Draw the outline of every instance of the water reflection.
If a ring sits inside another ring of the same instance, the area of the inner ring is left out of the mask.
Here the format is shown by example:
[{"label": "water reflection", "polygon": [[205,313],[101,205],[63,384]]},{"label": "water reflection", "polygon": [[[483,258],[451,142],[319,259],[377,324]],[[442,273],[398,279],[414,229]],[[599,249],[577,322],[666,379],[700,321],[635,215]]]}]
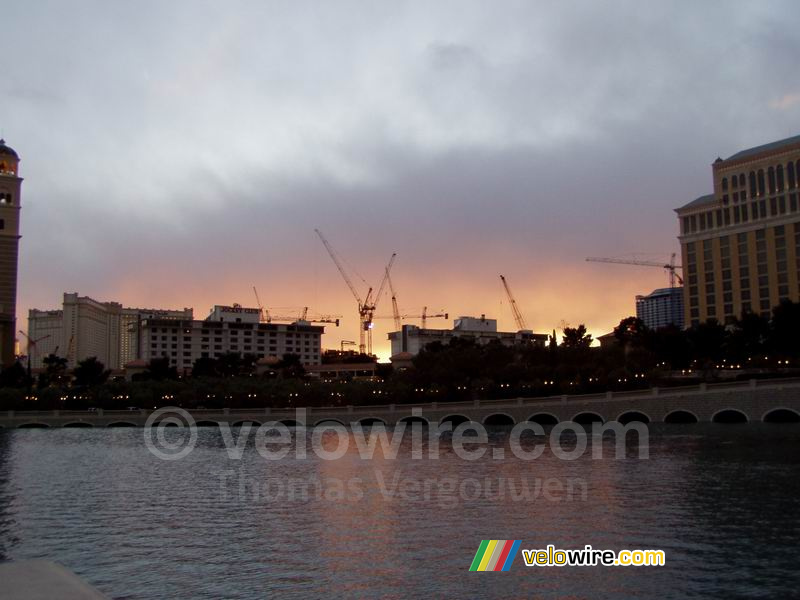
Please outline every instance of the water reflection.
[{"label": "water reflection", "polygon": [[[182,461],[159,461],[146,450],[140,428],[0,431],[0,551],[4,558],[47,557],[67,565],[112,596],[130,598],[259,598],[274,594],[305,598],[312,596],[504,596],[645,597],[730,596],[738,594],[792,595],[799,581],[792,557],[800,527],[796,505],[800,431],[793,425],[651,425],[649,460],[639,460],[635,441],[629,441],[625,459],[614,460],[614,440],[603,439],[604,460],[592,460],[590,450],[575,461],[560,461],[548,447],[536,461],[524,461],[507,452],[502,460],[494,460],[495,450],[507,449],[508,429],[492,429],[484,456],[469,462],[458,457],[448,439],[442,440],[437,461],[429,458],[430,443],[423,443],[422,459],[414,459],[411,436],[404,436],[395,460],[379,445],[372,460],[362,460],[351,432],[346,453],[336,461],[319,460],[304,437],[299,438],[308,458],[298,461],[293,452],[279,460],[263,460],[250,439],[239,460],[229,460],[221,430],[211,427],[199,428],[197,448]],[[667,566],[659,569],[526,569],[518,559],[511,572],[501,577],[473,576],[466,572],[480,539],[522,539],[524,548],[552,545],[568,548],[663,548],[667,554]],[[340,440],[327,433],[322,442],[331,451]],[[526,436],[521,443],[526,451],[542,440]]]}]

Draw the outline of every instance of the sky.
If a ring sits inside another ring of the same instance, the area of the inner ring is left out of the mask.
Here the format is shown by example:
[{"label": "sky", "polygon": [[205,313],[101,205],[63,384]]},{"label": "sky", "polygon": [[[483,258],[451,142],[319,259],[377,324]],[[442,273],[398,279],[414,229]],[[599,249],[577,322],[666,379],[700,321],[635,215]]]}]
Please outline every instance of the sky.
[{"label": "sky", "polygon": [[[583,322],[596,337],[635,311],[635,296],[669,284],[662,269],[585,262],[587,255],[665,260],[678,250],[676,208],[712,190],[711,162],[741,149],[800,134],[800,13],[792,0],[763,2],[511,1],[364,2],[42,1],[0,1],[4,48],[0,92],[0,133],[20,155],[23,184],[18,310],[19,328],[26,328],[28,308],[57,309],[66,291],[131,306],[193,309],[203,319],[214,304],[255,305],[253,285],[272,312],[293,315],[306,305],[315,313],[342,315],[341,327],[327,326],[323,347],[358,338],[357,304],[313,230],[319,228],[345,260],[361,295],[378,284],[391,253],[398,253],[392,273],[401,312],[416,316],[423,309],[496,318],[501,330],[517,329],[498,275],[505,274],[530,328],[542,333]],[[387,359],[392,319],[378,319],[373,333],[376,352]],[[376,313],[391,316],[391,301],[384,295]]]}]

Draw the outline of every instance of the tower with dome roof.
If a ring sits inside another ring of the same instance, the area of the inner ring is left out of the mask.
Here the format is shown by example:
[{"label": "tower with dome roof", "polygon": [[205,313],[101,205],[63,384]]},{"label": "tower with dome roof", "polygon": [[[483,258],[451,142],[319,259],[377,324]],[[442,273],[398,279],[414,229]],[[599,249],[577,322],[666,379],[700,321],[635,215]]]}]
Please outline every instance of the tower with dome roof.
[{"label": "tower with dome roof", "polygon": [[14,362],[16,319],[16,304],[19,236],[20,222],[20,207],[22,178],[18,176],[19,156],[11,147],[7,146],[4,140],[0,139],[0,362],[4,367]]}]

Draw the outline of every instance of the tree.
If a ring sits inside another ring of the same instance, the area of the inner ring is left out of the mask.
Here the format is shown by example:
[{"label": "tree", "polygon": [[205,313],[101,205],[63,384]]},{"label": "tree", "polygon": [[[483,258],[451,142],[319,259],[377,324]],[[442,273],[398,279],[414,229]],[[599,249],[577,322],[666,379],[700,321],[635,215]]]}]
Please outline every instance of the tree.
[{"label": "tree", "polygon": [[800,347],[800,304],[784,300],[774,308],[769,330],[769,340],[768,344],[771,351],[779,356],[796,356]]},{"label": "tree", "polygon": [[192,378],[208,377],[211,378],[219,377],[219,371],[217,362],[215,359],[208,357],[200,357],[195,362],[192,368]]},{"label": "tree", "polygon": [[67,359],[51,353],[46,357],[42,361],[45,367],[45,371],[39,375],[39,387],[42,388],[59,384],[64,380],[67,366]]},{"label": "tree", "polygon": [[299,378],[305,376],[305,370],[299,355],[291,353],[285,353],[280,361],[275,367],[280,370],[282,377],[286,379]]},{"label": "tree", "polygon": [[80,386],[92,386],[101,384],[107,380],[111,372],[110,370],[106,370],[104,364],[95,357],[89,357],[79,362],[73,371],[73,375],[75,379],[74,384]]},{"label": "tree", "polygon": [[650,330],[641,319],[632,316],[621,320],[619,324],[614,330],[614,336],[623,347],[645,347],[647,344]]},{"label": "tree", "polygon": [[580,324],[577,328],[565,327],[563,331],[562,340],[562,346],[566,348],[587,348],[591,346],[592,340],[592,336],[587,333],[587,330],[584,324]]},{"label": "tree", "polygon": [[151,380],[160,381],[170,379],[174,380],[178,378],[178,375],[176,367],[170,366],[168,357],[160,357],[151,359],[147,367],[146,378]]},{"label": "tree", "polygon": [[24,368],[19,361],[15,361],[13,364],[2,369],[0,373],[0,387],[20,387],[24,386],[27,380],[27,374]]}]

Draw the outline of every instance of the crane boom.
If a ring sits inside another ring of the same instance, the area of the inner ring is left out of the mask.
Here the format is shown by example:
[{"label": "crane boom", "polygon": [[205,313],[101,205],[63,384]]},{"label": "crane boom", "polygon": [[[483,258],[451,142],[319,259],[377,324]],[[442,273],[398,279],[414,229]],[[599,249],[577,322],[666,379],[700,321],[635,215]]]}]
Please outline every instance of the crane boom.
[{"label": "crane boom", "polygon": [[657,261],[652,261],[632,259],[611,258],[599,257],[588,257],[585,261],[592,262],[633,265],[662,268],[668,271],[670,280],[670,287],[674,287],[676,281],[683,286],[683,280],[681,276],[677,274],[677,270],[682,269],[682,266],[675,264],[676,253],[672,253],[670,262],[666,263]]},{"label": "crane boom", "polygon": [[268,323],[271,322],[271,317],[268,310],[262,304],[259,297],[257,290],[255,286],[253,286],[253,289],[257,303],[257,307],[259,308],[260,314],[260,320]]},{"label": "crane boom", "polygon": [[390,271],[392,267],[396,257],[396,253],[393,253],[385,269],[384,276],[378,289],[373,306],[373,310],[377,308],[377,305],[382,295],[388,279]]},{"label": "crane boom", "polygon": [[519,330],[526,330],[528,329],[524,319],[519,309],[505,277],[501,274],[500,277],[510,304],[515,321]]},{"label": "crane boom", "polygon": [[340,261],[336,252],[318,228],[315,231],[322,242],[350,290],[360,306],[363,304],[362,300],[358,292]]}]

